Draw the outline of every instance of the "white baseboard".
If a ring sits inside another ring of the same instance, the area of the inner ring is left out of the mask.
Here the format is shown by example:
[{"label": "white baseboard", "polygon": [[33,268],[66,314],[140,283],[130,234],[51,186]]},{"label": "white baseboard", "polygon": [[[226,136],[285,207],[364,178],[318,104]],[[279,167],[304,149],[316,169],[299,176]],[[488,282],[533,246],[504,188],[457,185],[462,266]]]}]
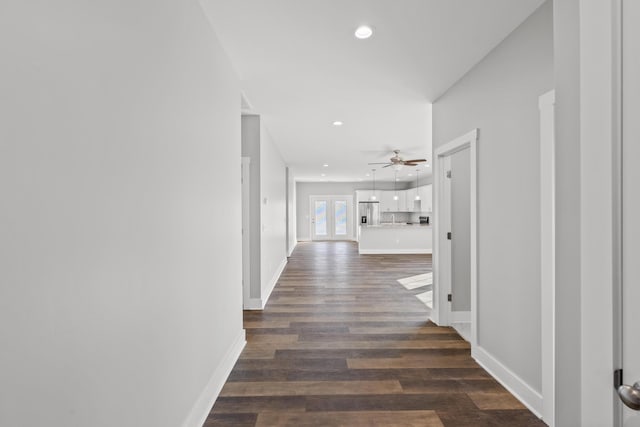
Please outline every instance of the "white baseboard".
[{"label": "white baseboard", "polygon": [[241,353],[246,343],[245,330],[242,329],[218,366],[194,405],[186,419],[182,424],[182,427],[201,427],[206,420],[219,394]]},{"label": "white baseboard", "polygon": [[244,310],[262,310],[263,308],[262,299],[258,298],[251,298],[247,301],[245,301],[244,308]]},{"label": "white baseboard", "polygon": [[469,311],[451,311],[449,315],[449,319],[450,323],[470,323],[471,321],[471,312]]},{"label": "white baseboard", "polygon": [[263,310],[266,305],[269,298],[283,271],[286,266],[288,259],[285,257],[279,266],[265,289],[262,290],[263,295],[259,298],[251,298],[247,301],[244,302],[244,310]]},{"label": "white baseboard", "polygon": [[451,321],[451,327],[454,328],[463,339],[471,344],[471,321]]},{"label": "white baseboard", "polygon": [[442,326],[439,324],[438,315],[438,314],[435,308],[434,307],[428,317],[428,321],[429,320],[435,324],[437,326]]},{"label": "white baseboard", "polygon": [[268,283],[266,289],[263,289],[261,297],[262,303],[262,308],[264,309],[272,292],[280,277],[288,261],[289,260],[285,257],[281,262],[274,274]]},{"label": "white baseboard", "polygon": [[359,249],[359,254],[432,254],[432,249]]},{"label": "white baseboard", "polygon": [[292,254],[294,250],[297,245],[298,242],[296,240],[291,248],[290,248],[287,256],[290,257]]},{"label": "white baseboard", "polygon": [[477,345],[472,351],[472,356],[476,361],[480,365],[488,372],[539,418],[542,418],[543,399],[542,395],[529,386],[528,384],[500,362],[483,348]]}]

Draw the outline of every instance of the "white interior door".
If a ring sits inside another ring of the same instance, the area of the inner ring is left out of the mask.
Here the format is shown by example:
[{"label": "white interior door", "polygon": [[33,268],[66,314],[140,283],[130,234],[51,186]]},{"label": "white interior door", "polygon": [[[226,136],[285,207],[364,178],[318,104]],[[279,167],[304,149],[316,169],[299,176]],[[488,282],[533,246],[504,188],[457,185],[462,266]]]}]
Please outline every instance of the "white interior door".
[{"label": "white interior door", "polygon": [[449,179],[451,190],[451,292],[452,296],[451,307],[451,322],[469,323],[471,304],[470,228],[471,217],[470,210],[470,193],[471,189],[470,168],[470,148],[465,148],[449,156],[451,175]]},{"label": "white interior door", "polygon": [[471,253],[470,246],[471,230],[470,193],[471,189],[470,148],[466,147],[442,158],[441,178],[442,188],[440,195],[441,208],[439,214],[442,227],[439,228],[440,250],[439,264],[441,268],[438,280],[443,291],[447,292],[447,305],[443,307],[443,317],[449,325],[453,326],[466,340],[471,341]]},{"label": "white interior door", "polygon": [[442,157],[440,170],[441,178],[440,182],[442,190],[439,194],[439,211],[436,217],[440,226],[438,230],[439,249],[438,253],[439,257],[439,261],[438,284],[443,293],[447,295],[446,304],[442,306],[440,322],[441,325],[450,325],[450,315],[451,303],[448,296],[451,292],[451,281],[452,277],[451,258],[451,241],[448,236],[451,229],[451,182],[450,178],[451,164],[451,156]]},{"label": "white interior door", "polygon": [[[626,390],[635,395],[640,409],[640,312],[639,308],[640,300],[640,192],[637,187],[640,182],[640,112],[640,28],[637,23],[640,18],[640,0],[623,0],[623,78],[622,143],[623,147],[622,170],[622,229],[622,332],[623,382],[631,387],[637,381],[639,386]],[[640,412],[624,406],[623,413],[623,427],[640,427]]]},{"label": "white interior door", "polygon": [[312,240],[352,240],[353,236],[353,215],[352,196],[310,196],[310,218],[311,236]]}]

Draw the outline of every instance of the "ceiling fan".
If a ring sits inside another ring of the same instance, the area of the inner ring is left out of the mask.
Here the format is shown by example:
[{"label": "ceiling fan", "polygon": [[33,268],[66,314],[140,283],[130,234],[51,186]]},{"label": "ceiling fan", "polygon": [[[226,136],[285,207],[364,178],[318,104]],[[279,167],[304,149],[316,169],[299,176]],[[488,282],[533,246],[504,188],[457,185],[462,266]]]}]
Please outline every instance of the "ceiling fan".
[{"label": "ceiling fan", "polygon": [[393,150],[394,156],[391,157],[389,162],[377,163],[367,163],[370,165],[386,165],[381,167],[384,168],[394,166],[400,167],[405,166],[416,166],[420,163],[427,162],[427,159],[421,159],[403,160],[399,154],[400,150]]}]

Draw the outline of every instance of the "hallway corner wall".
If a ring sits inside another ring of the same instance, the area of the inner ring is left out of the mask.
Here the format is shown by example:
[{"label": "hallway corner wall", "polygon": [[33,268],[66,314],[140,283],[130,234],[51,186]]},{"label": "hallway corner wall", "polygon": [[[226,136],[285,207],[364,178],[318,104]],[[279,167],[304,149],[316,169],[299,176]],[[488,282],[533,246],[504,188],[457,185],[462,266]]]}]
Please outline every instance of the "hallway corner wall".
[{"label": "hallway corner wall", "polygon": [[195,426],[201,424],[243,345],[241,265],[240,96],[238,79],[197,1],[135,0],[100,2],[7,0],[0,7],[0,114],[3,119],[0,128],[0,325],[0,425],[18,427],[40,425],[72,427]]},{"label": "hallway corner wall", "polygon": [[261,219],[262,223],[261,236],[261,297],[263,305],[266,303],[287,262],[287,188],[286,165],[282,156],[265,126],[261,122],[260,135],[260,142],[261,186],[260,190],[261,198]]},{"label": "hallway corner wall", "polygon": [[275,284],[286,264],[287,258],[287,167],[277,147],[274,143],[259,115],[243,115],[241,119],[242,125],[242,155],[251,158],[250,222],[251,260],[260,260],[251,264],[250,305],[249,309],[260,309],[264,307]]},{"label": "hallway corner wall", "polygon": [[497,370],[509,372],[522,391],[514,390],[531,408],[540,412],[541,394],[540,233],[539,203],[540,197],[538,96],[554,88],[553,27],[552,2],[547,1],[459,81],[433,104],[434,149],[475,128],[479,129],[478,156],[478,346],[482,354],[489,357]]}]

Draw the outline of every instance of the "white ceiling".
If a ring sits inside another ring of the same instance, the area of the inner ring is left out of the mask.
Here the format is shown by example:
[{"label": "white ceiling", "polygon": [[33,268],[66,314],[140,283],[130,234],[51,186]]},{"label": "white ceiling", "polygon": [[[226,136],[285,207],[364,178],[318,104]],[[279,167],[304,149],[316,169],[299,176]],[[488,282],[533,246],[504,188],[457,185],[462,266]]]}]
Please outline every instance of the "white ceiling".
[{"label": "white ceiling", "polygon": [[[442,94],[532,13],[545,0],[202,0],[208,15],[241,80],[242,89],[254,112],[260,114],[270,134],[299,181],[345,181],[370,180],[365,175],[372,168],[366,163],[384,161],[392,156],[391,150],[398,147],[405,158],[425,157],[431,162],[431,142],[428,105]],[[352,34],[361,23],[372,26],[375,32],[369,40],[358,40]],[[377,172],[377,180],[393,179],[392,167]],[[345,122],[340,128],[332,125],[336,119]],[[405,168],[399,179],[405,179],[409,168]]]}]

